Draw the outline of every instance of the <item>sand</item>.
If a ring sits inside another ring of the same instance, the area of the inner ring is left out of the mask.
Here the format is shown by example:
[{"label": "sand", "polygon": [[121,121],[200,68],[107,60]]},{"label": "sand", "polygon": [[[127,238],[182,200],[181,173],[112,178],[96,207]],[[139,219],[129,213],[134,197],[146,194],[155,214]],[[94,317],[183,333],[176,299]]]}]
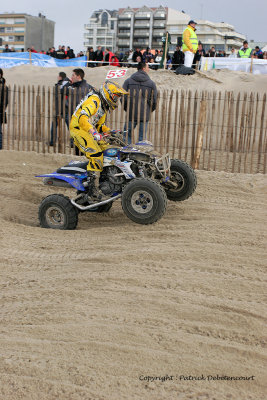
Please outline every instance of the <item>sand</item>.
[{"label": "sand", "polygon": [[[150,77],[154,80],[159,90],[183,89],[187,90],[207,90],[211,91],[216,90],[240,92],[251,92],[266,93],[267,81],[267,75],[257,75],[241,72],[237,72],[226,70],[214,70],[206,72],[206,76],[216,78],[223,83],[218,83],[197,74],[190,76],[185,76],[177,75],[173,72],[160,70],[156,71],[151,70],[149,73]],[[9,68],[4,70],[4,75],[8,84],[25,85],[36,85],[53,86],[57,81],[57,76],[60,71],[66,72],[67,76],[71,77],[73,67],[61,68],[46,68],[26,65]],[[107,74],[110,69],[117,69],[117,67],[108,67],[84,68],[85,74],[85,79],[89,83],[97,88],[102,84],[105,79]],[[124,78],[117,79],[121,84],[133,73],[137,70],[129,67]]]},{"label": "sand", "polygon": [[[75,195],[70,190],[46,188],[34,175],[52,171],[69,160],[69,156],[7,151],[0,152],[1,210],[0,214],[1,258],[0,396],[0,400],[81,400],[168,400],[176,399],[187,400],[262,400],[266,398],[266,308],[264,303],[266,291],[265,279],[266,251],[266,177],[260,174],[252,175],[217,172],[197,171],[198,187],[192,198],[179,204],[168,202],[166,214],[158,223],[147,227],[135,224],[124,215],[119,200],[108,214],[81,213],[76,231],[58,231],[42,229],[38,226],[38,205],[43,197],[56,191]],[[239,377],[241,380],[222,380],[217,377]],[[161,378],[149,383],[148,377]],[[200,380],[184,379],[197,376]]]}]

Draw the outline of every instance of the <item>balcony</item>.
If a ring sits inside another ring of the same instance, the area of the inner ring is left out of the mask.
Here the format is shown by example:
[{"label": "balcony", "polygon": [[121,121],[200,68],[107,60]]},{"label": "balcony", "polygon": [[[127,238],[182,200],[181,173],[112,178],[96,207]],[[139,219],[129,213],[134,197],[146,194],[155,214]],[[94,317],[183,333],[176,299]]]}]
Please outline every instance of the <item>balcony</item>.
[{"label": "balcony", "polygon": [[163,22],[154,22],[153,27],[156,28],[165,28],[165,23]]},{"label": "balcony", "polygon": [[135,20],[150,20],[151,14],[135,14]]},{"label": "balcony", "polygon": [[119,21],[124,20],[130,20],[131,19],[131,15],[127,14],[122,14],[124,15],[119,15],[118,18]]},{"label": "balcony", "polygon": [[141,48],[148,47],[149,45],[149,41],[147,40],[146,42],[145,40],[141,42],[137,41],[133,41],[133,43],[134,47]]},{"label": "balcony", "polygon": [[149,28],[150,26],[151,25],[147,22],[146,21],[142,22],[138,21],[140,22],[138,22],[134,24],[135,28],[139,28],[137,29],[144,28]]},{"label": "balcony", "polygon": [[131,24],[126,22],[118,22],[118,29],[123,28],[130,28],[131,26]]},{"label": "balcony", "polygon": [[142,31],[136,30],[135,29],[133,36],[138,38],[139,37],[149,37],[149,32],[141,30]]},{"label": "balcony", "polygon": [[119,47],[126,46],[130,46],[130,41],[128,40],[119,39],[117,43]]},{"label": "balcony", "polygon": [[159,41],[152,41],[152,48],[156,48],[157,49],[162,48],[163,43],[161,41],[157,42]]},{"label": "balcony", "polygon": [[117,34],[118,38],[123,38],[128,37],[126,38],[130,37],[130,32],[121,32]]},{"label": "balcony", "polygon": [[153,30],[153,37],[154,37],[156,38],[161,37],[165,35],[165,30]]},{"label": "balcony", "polygon": [[155,16],[154,14],[154,19],[159,20],[166,20],[166,14],[156,14]]}]

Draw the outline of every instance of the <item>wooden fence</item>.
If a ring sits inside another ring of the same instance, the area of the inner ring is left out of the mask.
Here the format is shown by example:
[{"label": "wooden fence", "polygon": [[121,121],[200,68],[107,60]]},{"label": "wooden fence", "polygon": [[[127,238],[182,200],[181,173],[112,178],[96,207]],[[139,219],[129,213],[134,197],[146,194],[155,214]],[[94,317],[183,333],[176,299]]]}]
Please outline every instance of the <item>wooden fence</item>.
[{"label": "wooden fence", "polygon": [[[178,158],[188,162],[195,168],[207,170],[252,173],[266,173],[266,151],[267,135],[266,94],[246,93],[173,90],[158,92],[157,107],[151,115],[145,135],[146,139],[152,142],[157,150],[162,153],[168,152],[172,158]],[[6,110],[7,123],[2,125],[3,135],[3,148],[9,150],[32,151],[44,153],[54,153],[75,154],[75,149],[71,146],[68,128],[65,122],[71,120],[71,107],[65,108],[66,97],[64,94],[62,100],[56,101],[57,96],[61,99],[60,93],[56,93],[54,88],[27,86],[18,86],[9,87],[8,100],[8,106]],[[121,103],[116,110],[108,114],[107,125],[114,129],[124,129],[128,126],[129,116],[129,107],[126,113]],[[71,92],[68,98],[69,105],[79,103],[80,93]],[[138,141],[139,121],[133,133],[132,142]],[[58,128],[53,130],[53,137],[51,138],[51,125]],[[137,114],[140,116],[140,106]]]}]

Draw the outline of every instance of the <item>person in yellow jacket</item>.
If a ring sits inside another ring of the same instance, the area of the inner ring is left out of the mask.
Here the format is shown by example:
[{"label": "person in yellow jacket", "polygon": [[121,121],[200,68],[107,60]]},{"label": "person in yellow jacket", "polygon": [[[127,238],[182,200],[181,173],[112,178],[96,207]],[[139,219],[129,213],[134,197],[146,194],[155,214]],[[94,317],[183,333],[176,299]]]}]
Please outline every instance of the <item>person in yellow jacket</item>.
[{"label": "person in yellow jacket", "polygon": [[122,87],[115,82],[114,82],[108,80],[101,86],[99,91],[93,89],[83,98],[76,108],[72,116],[70,124],[70,134],[74,141],[74,143],[85,155],[89,160],[87,167],[88,181],[88,192],[93,197],[102,198],[101,194],[98,189],[99,181],[99,174],[103,169],[103,152],[108,146],[103,137],[102,133],[107,133],[111,131],[105,124],[106,117],[108,110],[113,110],[118,106],[118,102],[121,96],[128,94]]},{"label": "person in yellow jacket", "polygon": [[184,30],[183,35],[183,44],[182,49],[185,55],[184,61],[184,65],[187,67],[192,67],[194,56],[197,51],[198,47],[198,41],[197,36],[195,32],[196,28],[195,29],[196,23],[196,22],[192,20],[190,20],[186,29]]},{"label": "person in yellow jacket", "polygon": [[238,51],[237,57],[240,58],[251,58],[252,54],[252,50],[253,49],[249,48],[248,42],[245,40],[243,43],[243,44],[242,48]]}]

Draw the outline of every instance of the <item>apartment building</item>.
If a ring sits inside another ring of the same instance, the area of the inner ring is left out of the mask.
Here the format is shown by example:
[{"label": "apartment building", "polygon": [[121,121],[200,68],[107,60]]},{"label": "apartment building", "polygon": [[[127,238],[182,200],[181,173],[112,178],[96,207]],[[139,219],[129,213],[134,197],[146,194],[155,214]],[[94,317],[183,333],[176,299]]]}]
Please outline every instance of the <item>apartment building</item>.
[{"label": "apartment building", "polygon": [[37,51],[46,50],[54,45],[54,30],[55,22],[47,19],[44,15],[40,14],[37,17],[22,13],[7,13],[5,14],[0,14],[0,39],[2,39],[2,44],[0,47],[0,51],[4,49],[5,45],[8,44],[9,48],[13,48],[17,51],[24,49],[26,51],[29,47],[33,46]]},{"label": "apartment building", "polygon": [[84,25],[85,30],[84,37],[84,44],[85,48],[89,47],[93,47],[95,49],[99,46],[104,48],[108,47],[113,53],[117,49],[116,45],[117,35],[117,20],[118,10],[108,10],[100,9],[102,10],[95,11],[90,18],[88,24]]},{"label": "apartment building", "polygon": [[[161,6],[157,7],[150,7],[144,6],[140,8],[133,8],[129,7],[111,11],[107,10],[99,10],[94,12],[90,19],[89,24],[85,25],[86,32],[84,35],[86,40],[84,43],[85,47],[92,46],[95,50],[97,46],[109,47],[114,51],[124,52],[136,48],[144,49],[149,46],[152,49],[160,49],[162,46],[162,39],[168,30],[171,37],[171,43],[169,47],[169,53],[174,52],[177,45],[182,39],[182,34],[190,19],[196,19],[185,12]],[[217,51],[222,50],[229,53],[232,47],[239,49],[242,45],[245,36],[235,31],[234,26],[224,22],[217,23],[204,20],[196,20],[197,24],[197,34],[198,38],[202,43],[205,50],[209,50],[213,45]]]},{"label": "apartment building", "polygon": [[154,48],[161,48],[162,44],[162,38],[165,34],[166,30],[166,25],[168,13],[168,8],[164,7],[150,8],[145,6],[140,8],[127,8],[118,10],[118,24],[117,45],[119,53],[127,50],[139,48],[143,49],[147,47]]}]

